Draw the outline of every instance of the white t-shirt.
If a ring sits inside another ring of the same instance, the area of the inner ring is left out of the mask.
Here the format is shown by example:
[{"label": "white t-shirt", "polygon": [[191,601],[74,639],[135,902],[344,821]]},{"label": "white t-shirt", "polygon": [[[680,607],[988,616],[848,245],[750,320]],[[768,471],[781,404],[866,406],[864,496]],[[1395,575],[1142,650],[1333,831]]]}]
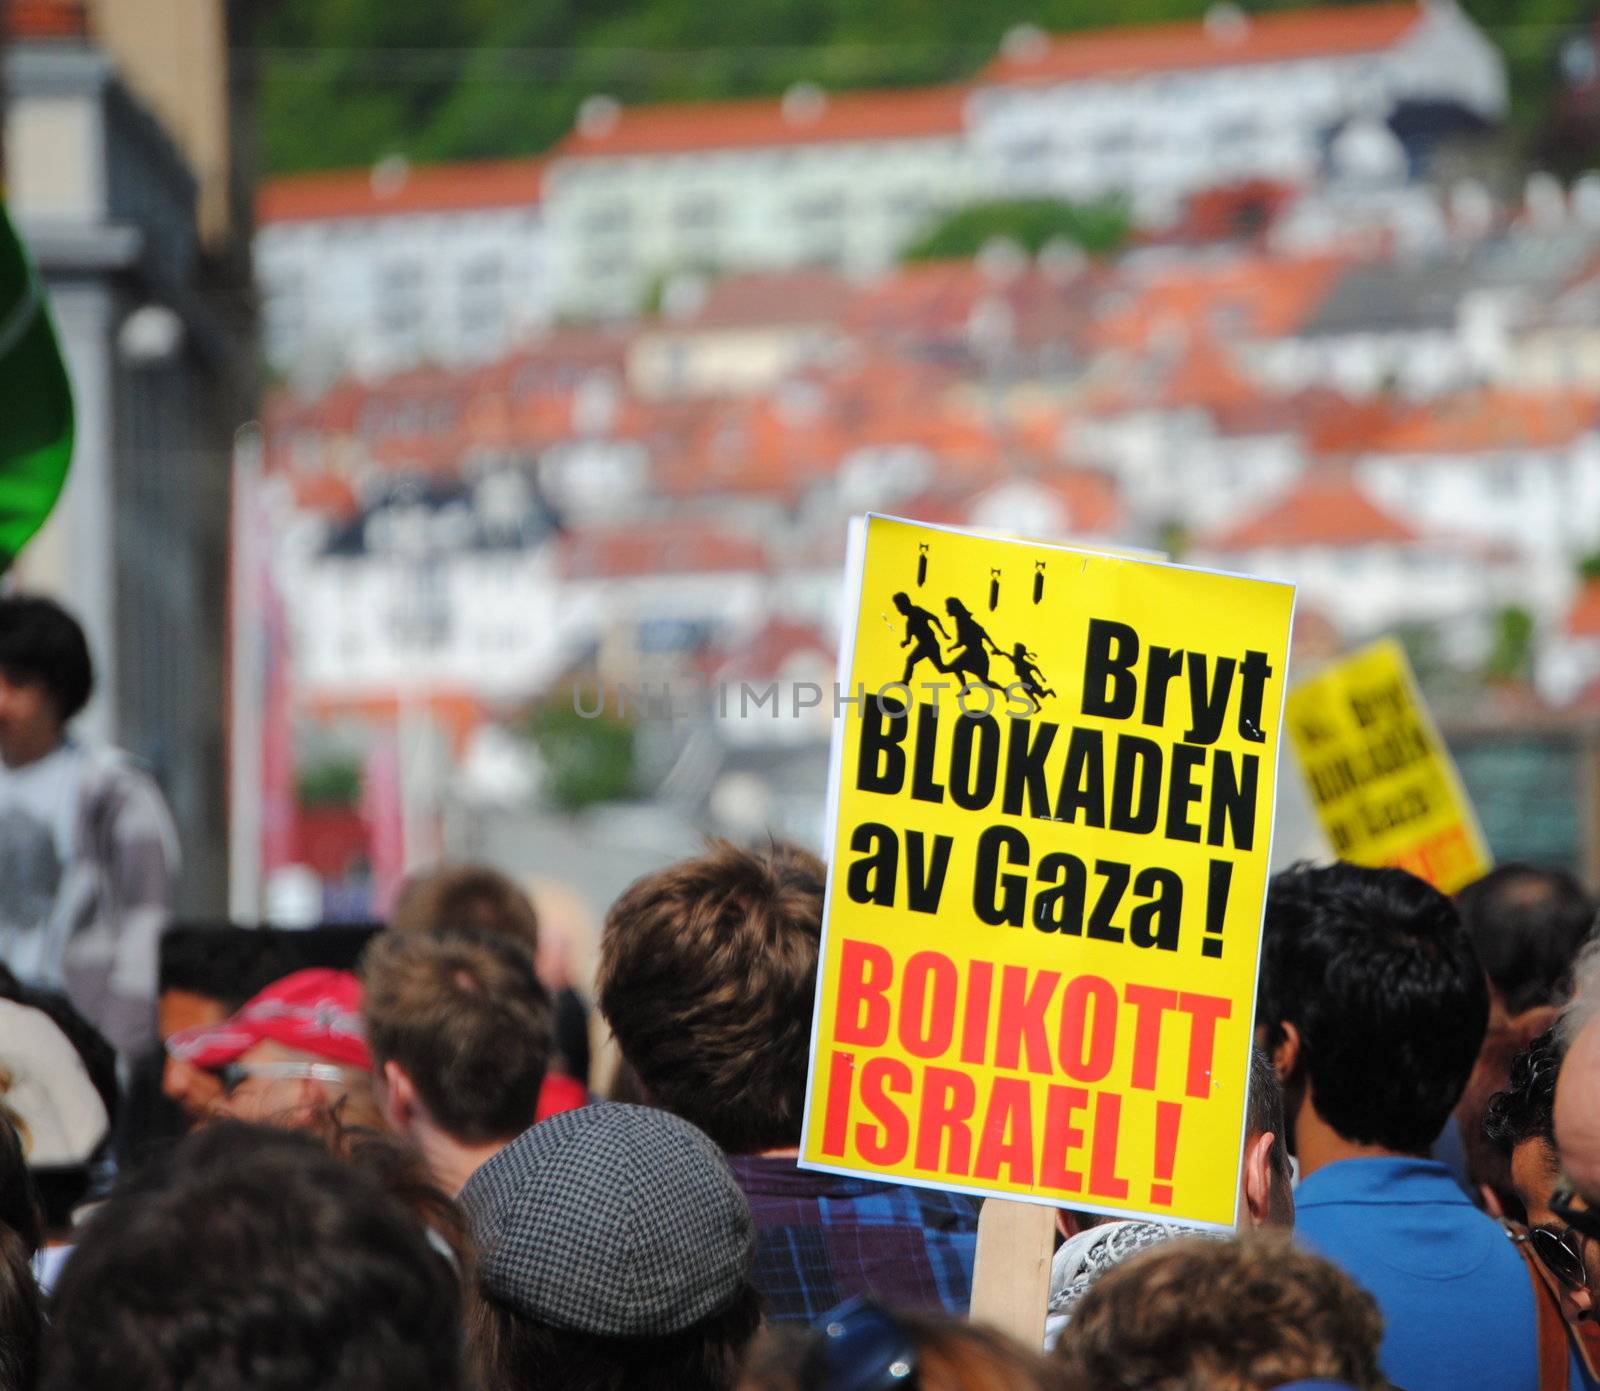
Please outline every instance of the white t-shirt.
[{"label": "white t-shirt", "polygon": [[0,959],[22,980],[57,985],[61,982],[63,953],[71,925],[62,921],[61,884],[76,849],[79,795],[87,760],[85,751],[70,739],[45,757],[16,769],[0,766],[0,883],[7,887],[0,899]]}]

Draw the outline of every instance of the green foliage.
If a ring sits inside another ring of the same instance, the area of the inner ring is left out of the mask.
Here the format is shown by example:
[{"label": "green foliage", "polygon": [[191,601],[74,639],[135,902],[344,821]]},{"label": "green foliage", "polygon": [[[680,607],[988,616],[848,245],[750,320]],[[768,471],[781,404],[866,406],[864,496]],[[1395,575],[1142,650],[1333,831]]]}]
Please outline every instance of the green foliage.
[{"label": "green foliage", "polygon": [[1168,519],[1158,526],[1154,543],[1154,548],[1164,553],[1169,560],[1180,561],[1187,550],[1190,538],[1188,526],[1182,521],[1177,519]]},{"label": "green foliage", "polygon": [[1107,254],[1123,246],[1132,231],[1132,218],[1121,201],[1106,200],[1080,205],[1049,199],[987,201],[956,209],[904,249],[902,260],[917,261],[970,258],[992,240],[1003,237],[1035,255],[1052,241],[1065,240],[1092,254]]},{"label": "green foliage", "polygon": [[362,791],[362,772],[359,762],[341,759],[318,764],[298,771],[296,790],[298,806],[307,809],[339,809],[356,807],[360,803]]},{"label": "green foliage", "polygon": [[554,806],[573,812],[596,803],[619,800],[634,791],[635,766],[634,731],[632,725],[604,711],[590,719],[577,712],[569,702],[558,701],[536,709],[526,725],[547,770],[546,797]]},{"label": "green foliage", "polygon": [[[536,153],[565,135],[583,98],[602,91],[629,103],[777,94],[799,80],[834,88],[909,85],[967,79],[992,58],[1006,29],[1027,22],[1054,31],[1200,17],[1212,0],[877,0],[743,0],[727,6],[695,0],[278,0],[259,21],[264,162],[270,172],[367,164],[394,152],[418,161]],[[1550,56],[1564,28],[1582,20],[1586,0],[1464,0],[1464,7],[1502,47],[1512,71],[1515,124],[1526,134],[1538,124],[1551,101]],[[1302,4],[1256,2],[1246,9],[1295,9]]]},{"label": "green foliage", "polygon": [[1534,620],[1524,608],[1509,606],[1498,611],[1494,618],[1491,648],[1485,663],[1484,675],[1490,680],[1526,680],[1532,675]]},{"label": "green foliage", "polygon": [[1583,557],[1577,565],[1579,577],[1585,581],[1600,580],[1600,551],[1594,551]]}]

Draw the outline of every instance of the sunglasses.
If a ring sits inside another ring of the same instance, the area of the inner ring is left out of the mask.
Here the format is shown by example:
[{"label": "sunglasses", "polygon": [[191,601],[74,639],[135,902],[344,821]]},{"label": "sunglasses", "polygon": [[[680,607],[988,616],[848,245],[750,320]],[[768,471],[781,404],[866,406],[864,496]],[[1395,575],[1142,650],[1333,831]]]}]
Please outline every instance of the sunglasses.
[{"label": "sunglasses", "polygon": [[801,1385],[808,1391],[894,1391],[915,1388],[916,1353],[908,1334],[887,1308],[866,1296],[856,1296],[823,1316],[815,1326],[801,1370]]},{"label": "sunglasses", "polygon": [[1584,1237],[1600,1242],[1600,1210],[1576,1206],[1581,1199],[1572,1186],[1561,1186],[1553,1193],[1550,1202],[1551,1211],[1572,1229]]},{"label": "sunglasses", "polygon": [[1541,1225],[1529,1228],[1528,1239],[1535,1254],[1554,1277],[1573,1291],[1588,1289],[1588,1277],[1579,1239],[1572,1227],[1558,1227]]},{"label": "sunglasses", "polygon": [[331,1064],[284,1062],[265,1062],[250,1064],[235,1062],[221,1066],[217,1071],[225,1093],[231,1095],[240,1084],[251,1077],[282,1079],[307,1079],[333,1083],[346,1082],[345,1070]]}]

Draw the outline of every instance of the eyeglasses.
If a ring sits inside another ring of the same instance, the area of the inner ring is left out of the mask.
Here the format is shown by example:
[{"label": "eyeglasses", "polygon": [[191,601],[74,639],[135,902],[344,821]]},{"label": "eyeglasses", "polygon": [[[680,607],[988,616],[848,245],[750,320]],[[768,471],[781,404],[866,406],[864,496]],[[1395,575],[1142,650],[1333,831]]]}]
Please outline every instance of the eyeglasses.
[{"label": "eyeglasses", "polygon": [[306,1079],[332,1083],[342,1083],[347,1080],[345,1070],[333,1064],[282,1062],[268,1062],[249,1064],[236,1062],[223,1065],[218,1071],[225,1093],[230,1094],[245,1080],[252,1077],[280,1079]]},{"label": "eyeglasses", "polygon": [[1600,1242],[1600,1211],[1575,1205],[1582,1199],[1570,1185],[1563,1185],[1554,1192],[1550,1200],[1551,1211],[1571,1228],[1584,1237]]},{"label": "eyeglasses", "polygon": [[1580,1242],[1572,1227],[1557,1227],[1539,1224],[1529,1229],[1528,1240],[1535,1253],[1551,1274],[1570,1289],[1583,1290],[1588,1288],[1588,1278]]},{"label": "eyeglasses", "polygon": [[887,1308],[867,1296],[856,1296],[822,1317],[816,1325],[802,1368],[801,1383],[806,1391],[896,1391],[915,1387],[916,1353],[908,1334]]}]

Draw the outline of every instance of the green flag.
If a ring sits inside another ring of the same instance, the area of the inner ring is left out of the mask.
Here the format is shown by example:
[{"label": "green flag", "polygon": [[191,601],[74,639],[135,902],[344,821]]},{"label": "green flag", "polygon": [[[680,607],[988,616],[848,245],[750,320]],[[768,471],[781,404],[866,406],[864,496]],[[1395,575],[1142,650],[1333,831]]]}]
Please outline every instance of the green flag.
[{"label": "green flag", "polygon": [[7,568],[47,518],[61,491],[73,451],[73,413],[70,385],[45,302],[42,285],[0,203],[0,572]]}]

